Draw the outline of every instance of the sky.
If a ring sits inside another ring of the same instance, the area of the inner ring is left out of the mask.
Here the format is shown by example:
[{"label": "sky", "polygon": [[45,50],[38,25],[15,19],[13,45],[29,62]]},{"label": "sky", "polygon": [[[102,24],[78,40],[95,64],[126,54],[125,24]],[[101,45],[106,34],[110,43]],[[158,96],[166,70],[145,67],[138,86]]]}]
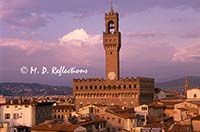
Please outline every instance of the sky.
[{"label": "sky", "polygon": [[[104,18],[105,12],[109,12],[110,4],[110,0],[0,0],[0,82],[15,82],[36,83],[71,86],[73,78],[105,78],[105,54],[103,46],[102,37],[104,29]],[[120,77],[136,77],[138,76],[155,78],[155,82],[162,82],[185,76],[200,75],[200,0],[113,0],[113,5],[114,11],[120,13],[120,31],[122,35],[122,46],[120,52]],[[77,69],[87,69],[87,74],[63,74],[60,76],[57,74],[51,74],[52,67],[58,68],[64,66],[67,70],[74,67]],[[41,72],[37,74],[30,73],[30,69],[35,67]],[[44,67],[50,71],[50,74],[40,74]],[[23,73],[24,68],[26,73]]]}]

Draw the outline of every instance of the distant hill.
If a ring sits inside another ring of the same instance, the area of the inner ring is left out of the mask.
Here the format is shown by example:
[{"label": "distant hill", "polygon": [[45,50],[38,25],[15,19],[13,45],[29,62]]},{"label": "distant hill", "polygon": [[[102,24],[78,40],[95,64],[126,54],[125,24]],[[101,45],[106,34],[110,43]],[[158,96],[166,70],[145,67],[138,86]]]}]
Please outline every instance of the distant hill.
[{"label": "distant hill", "polygon": [[[174,90],[179,92],[184,90],[185,78],[185,77],[181,78],[178,79],[165,82],[156,83],[156,87],[157,87],[170,90]],[[200,76],[189,76],[188,78],[190,87],[200,87]]]},{"label": "distant hill", "polygon": [[[72,88],[67,86],[57,86],[47,85],[35,83],[0,83],[0,95],[9,96],[37,96],[56,95],[72,95]],[[165,82],[160,82],[156,83],[156,87],[163,88],[161,89],[166,89],[180,92],[184,90],[184,85],[185,79],[184,77],[178,79]],[[200,76],[188,76],[190,87],[200,87]]]},{"label": "distant hill", "polygon": [[55,95],[72,95],[72,89],[71,87],[59,86],[46,85],[42,84],[34,83],[0,83],[0,95],[9,96],[38,96]]}]

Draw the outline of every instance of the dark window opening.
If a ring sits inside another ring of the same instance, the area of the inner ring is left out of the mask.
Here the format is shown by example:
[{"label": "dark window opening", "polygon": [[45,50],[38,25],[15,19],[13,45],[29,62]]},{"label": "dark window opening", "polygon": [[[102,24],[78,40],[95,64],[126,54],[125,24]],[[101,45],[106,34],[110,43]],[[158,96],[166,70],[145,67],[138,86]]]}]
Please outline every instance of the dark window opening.
[{"label": "dark window opening", "polygon": [[113,21],[109,21],[108,24],[108,32],[113,34],[115,31],[115,25]]}]

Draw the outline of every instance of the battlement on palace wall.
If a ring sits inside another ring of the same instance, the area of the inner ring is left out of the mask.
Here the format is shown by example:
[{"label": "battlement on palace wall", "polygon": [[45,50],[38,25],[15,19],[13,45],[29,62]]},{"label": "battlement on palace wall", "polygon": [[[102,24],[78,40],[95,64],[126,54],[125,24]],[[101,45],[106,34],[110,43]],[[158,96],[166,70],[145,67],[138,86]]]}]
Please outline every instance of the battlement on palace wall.
[{"label": "battlement on palace wall", "polygon": [[129,88],[128,89],[134,88],[132,89],[138,89],[140,88],[144,90],[146,89],[147,90],[152,88],[153,86],[154,88],[154,79],[151,78],[137,77],[136,78],[132,77],[131,78],[125,77],[127,78],[120,78],[120,80],[110,81],[111,80],[106,80],[102,78],[96,78],[78,79],[74,79],[73,82],[73,89],[75,90],[74,93],[77,90],[103,90],[119,88],[118,89],[124,88],[123,89]]},{"label": "battlement on palace wall", "polygon": [[[113,82],[121,81],[128,82],[140,81],[143,82],[151,82],[155,80],[152,78],[138,77],[125,77],[123,78],[118,79],[120,80],[112,81]],[[77,83],[81,82],[79,83],[84,82],[99,82],[99,83],[107,81],[109,82],[109,80],[105,80],[104,78],[83,78],[81,79],[73,79],[74,84],[75,83]]]}]

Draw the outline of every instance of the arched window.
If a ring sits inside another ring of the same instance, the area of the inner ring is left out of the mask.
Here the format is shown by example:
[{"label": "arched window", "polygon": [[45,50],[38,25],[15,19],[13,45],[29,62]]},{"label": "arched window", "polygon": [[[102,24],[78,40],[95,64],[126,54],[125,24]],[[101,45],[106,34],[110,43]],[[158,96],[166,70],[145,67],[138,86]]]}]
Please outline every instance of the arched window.
[{"label": "arched window", "polygon": [[115,25],[113,21],[109,21],[108,24],[108,32],[113,34],[115,31]]},{"label": "arched window", "polygon": [[194,94],[194,98],[197,98],[197,94]]}]

